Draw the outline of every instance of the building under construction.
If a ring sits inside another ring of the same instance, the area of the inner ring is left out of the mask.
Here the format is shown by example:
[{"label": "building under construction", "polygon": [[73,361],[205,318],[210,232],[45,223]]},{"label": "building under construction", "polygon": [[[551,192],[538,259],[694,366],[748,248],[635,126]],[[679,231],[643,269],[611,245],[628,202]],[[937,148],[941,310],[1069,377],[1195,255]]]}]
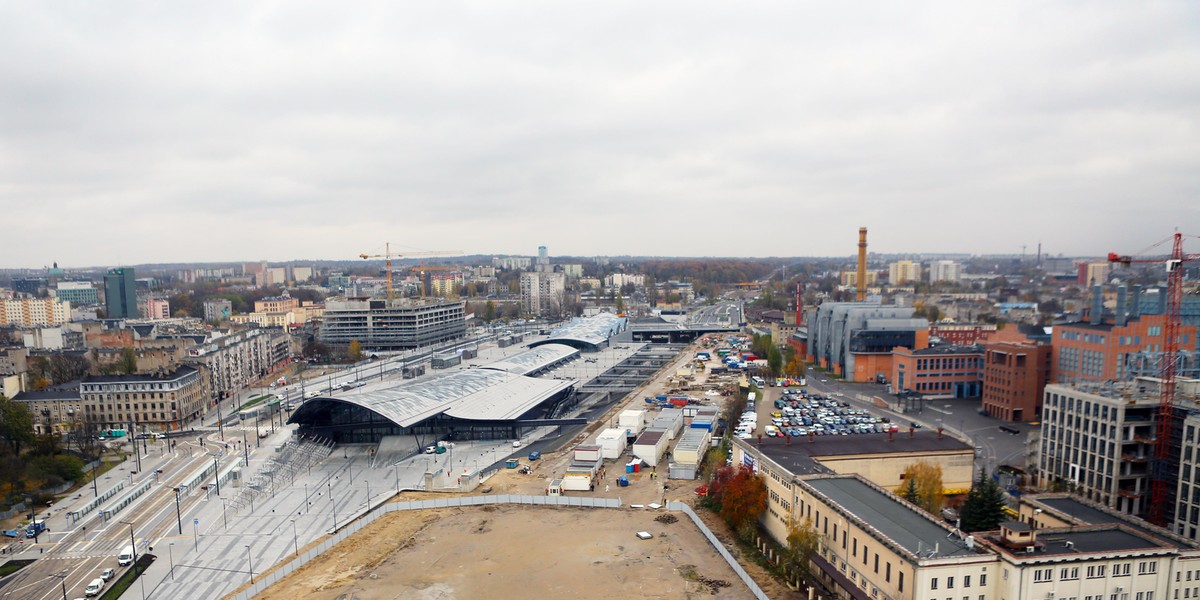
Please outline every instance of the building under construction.
[{"label": "building under construction", "polygon": [[1151,376],[1123,382],[1087,382],[1047,385],[1044,394],[1037,478],[1045,489],[1067,491],[1133,516],[1144,517],[1148,514],[1152,475],[1157,467],[1169,483],[1164,507],[1168,529],[1195,541],[1200,525],[1193,516],[1200,514],[1200,479],[1195,477],[1200,457],[1196,452],[1200,431],[1200,379],[1177,379],[1176,404],[1170,427],[1170,451],[1166,460],[1156,466],[1154,456],[1159,414],[1160,380]]},{"label": "building under construction", "polygon": [[419,299],[348,298],[328,301],[318,337],[323,343],[343,345],[358,340],[363,350],[393,351],[418,348],[461,338],[466,334],[465,302],[436,299]]}]

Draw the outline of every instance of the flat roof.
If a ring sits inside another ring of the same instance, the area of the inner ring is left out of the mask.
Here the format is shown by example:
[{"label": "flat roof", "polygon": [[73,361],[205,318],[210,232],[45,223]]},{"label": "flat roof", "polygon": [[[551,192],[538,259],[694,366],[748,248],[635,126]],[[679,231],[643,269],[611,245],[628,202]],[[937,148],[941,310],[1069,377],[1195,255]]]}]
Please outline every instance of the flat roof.
[{"label": "flat roof", "polygon": [[886,433],[843,435],[804,436],[793,438],[789,445],[784,438],[764,438],[760,445],[755,437],[742,441],[794,475],[828,473],[827,469],[816,463],[819,458],[864,454],[896,454],[918,452],[958,451],[974,453],[974,448],[948,435],[938,437],[935,431],[917,430],[910,439],[907,432],[894,434],[890,442]]},{"label": "flat roof", "polygon": [[1176,535],[1169,531],[1155,526],[1143,520],[1121,513],[1112,513],[1073,496],[1065,495],[1044,496],[1040,495],[1025,495],[1022,501],[1036,508],[1042,507],[1083,525],[1119,524],[1146,535],[1167,541],[1178,547],[1199,547],[1196,543]]},{"label": "flat roof", "polygon": [[881,491],[855,475],[802,479],[800,483],[842,508],[851,517],[857,520],[860,527],[875,530],[908,552],[921,558],[938,558],[975,555],[978,550],[969,550],[962,541],[954,537],[948,537],[952,530],[904,503],[895,496]]}]

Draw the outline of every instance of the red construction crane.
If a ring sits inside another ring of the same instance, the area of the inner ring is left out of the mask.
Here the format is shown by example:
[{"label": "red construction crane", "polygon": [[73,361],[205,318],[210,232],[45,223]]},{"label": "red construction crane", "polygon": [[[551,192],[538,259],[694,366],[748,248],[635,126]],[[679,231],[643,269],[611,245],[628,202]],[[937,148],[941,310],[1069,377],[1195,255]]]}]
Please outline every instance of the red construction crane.
[{"label": "red construction crane", "polygon": [[1184,254],[1182,247],[1182,234],[1174,233],[1172,254],[1164,261],[1160,258],[1142,259],[1110,253],[1108,257],[1109,262],[1128,266],[1132,263],[1164,263],[1168,279],[1166,308],[1163,330],[1163,351],[1160,367],[1160,402],[1158,410],[1154,457],[1151,472],[1151,493],[1147,516],[1147,520],[1156,525],[1166,526],[1166,508],[1168,478],[1167,465],[1171,449],[1170,441],[1175,404],[1176,376],[1181,324],[1181,311],[1184,263],[1200,259],[1200,254]]}]

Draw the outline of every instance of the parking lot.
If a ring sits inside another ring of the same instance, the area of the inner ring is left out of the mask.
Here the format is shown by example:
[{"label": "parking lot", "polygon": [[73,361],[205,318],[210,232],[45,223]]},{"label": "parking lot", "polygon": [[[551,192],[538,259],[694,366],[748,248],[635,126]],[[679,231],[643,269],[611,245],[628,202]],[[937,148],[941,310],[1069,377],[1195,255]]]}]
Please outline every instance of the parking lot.
[{"label": "parking lot", "polygon": [[737,436],[743,438],[751,438],[760,435],[766,437],[842,435],[856,435],[899,431],[900,424],[893,423],[891,418],[873,413],[866,409],[853,407],[845,401],[797,387],[769,387],[758,391],[764,397],[756,402],[755,410],[757,417],[755,429],[748,433],[744,428]]}]

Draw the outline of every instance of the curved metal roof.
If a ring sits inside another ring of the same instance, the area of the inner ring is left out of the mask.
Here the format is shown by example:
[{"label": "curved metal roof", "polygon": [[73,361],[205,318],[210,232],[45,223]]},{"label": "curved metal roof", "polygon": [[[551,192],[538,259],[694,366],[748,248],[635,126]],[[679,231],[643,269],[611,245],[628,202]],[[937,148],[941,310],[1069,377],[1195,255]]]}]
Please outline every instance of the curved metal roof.
[{"label": "curved metal roof", "polygon": [[356,405],[371,411],[405,428],[443,413],[460,419],[497,420],[516,418],[557,393],[573,385],[575,381],[532,378],[499,370],[478,368],[457,371],[414,382],[406,382],[390,385],[375,385],[312,399],[303,403],[291,416],[288,423],[299,423],[325,401],[340,402]]},{"label": "curved metal roof", "polygon": [[579,350],[567,345],[554,343],[547,343],[502,360],[482,366],[479,368],[500,370],[515,374],[522,375],[539,372],[547,367],[579,355]]},{"label": "curved metal roof", "polygon": [[607,341],[608,339],[626,329],[628,324],[627,318],[610,313],[599,313],[590,317],[574,319],[569,323],[550,332],[548,339],[532,343],[529,347],[536,347],[548,344],[563,344],[581,349],[585,348],[594,349]]}]

